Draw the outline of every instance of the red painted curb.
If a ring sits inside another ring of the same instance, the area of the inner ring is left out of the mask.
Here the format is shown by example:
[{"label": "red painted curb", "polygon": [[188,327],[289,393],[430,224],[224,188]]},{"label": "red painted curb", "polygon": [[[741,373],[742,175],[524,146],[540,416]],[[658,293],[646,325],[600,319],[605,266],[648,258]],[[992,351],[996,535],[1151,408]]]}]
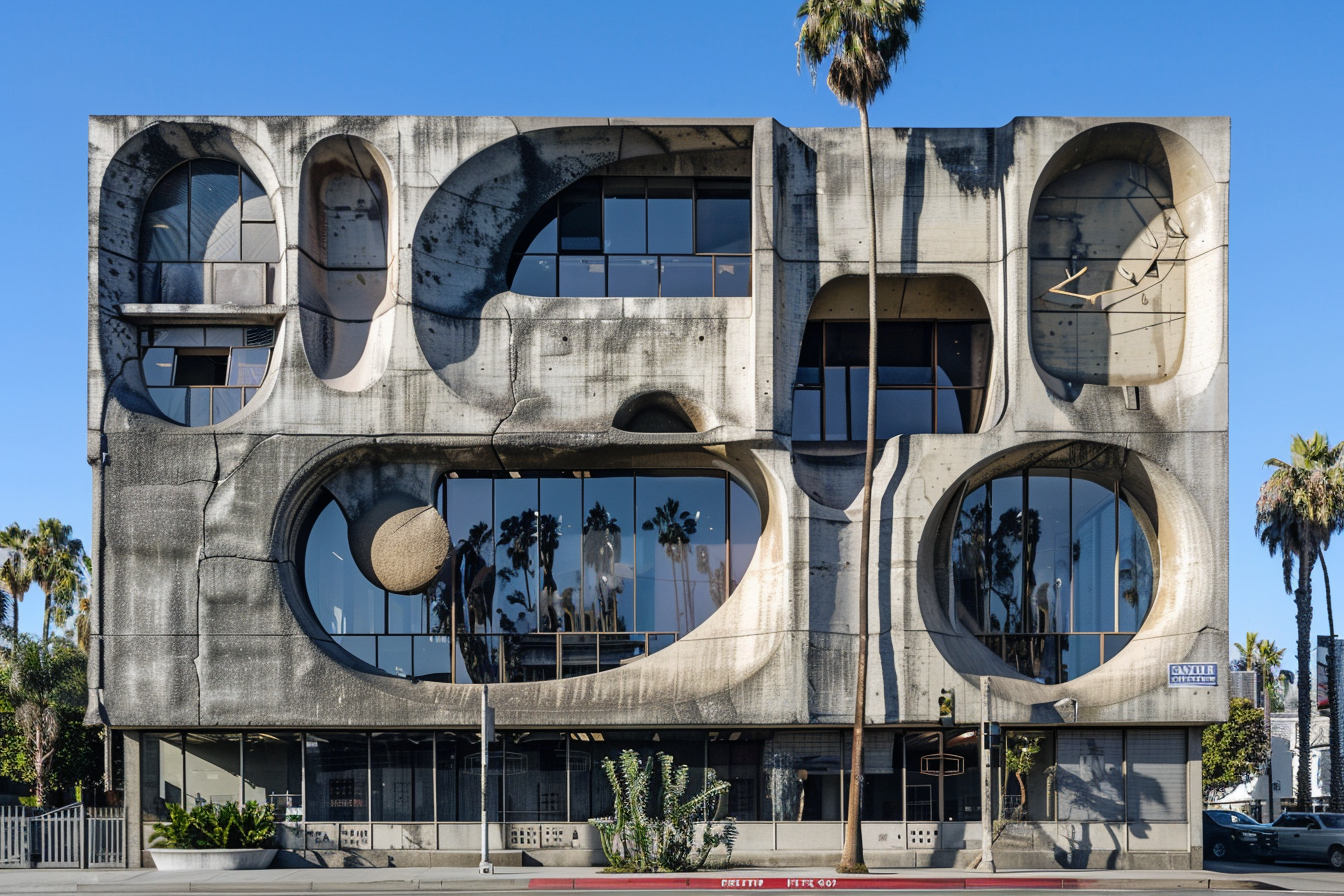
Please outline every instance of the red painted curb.
[{"label": "red painted curb", "polygon": [[707,890],[938,890],[950,889],[1078,889],[1096,887],[1097,881],[1039,877],[916,878],[912,877],[752,877],[743,876],[690,878],[656,875],[615,875],[578,878],[534,878],[529,881],[529,889],[546,890],[671,890],[684,889]]}]

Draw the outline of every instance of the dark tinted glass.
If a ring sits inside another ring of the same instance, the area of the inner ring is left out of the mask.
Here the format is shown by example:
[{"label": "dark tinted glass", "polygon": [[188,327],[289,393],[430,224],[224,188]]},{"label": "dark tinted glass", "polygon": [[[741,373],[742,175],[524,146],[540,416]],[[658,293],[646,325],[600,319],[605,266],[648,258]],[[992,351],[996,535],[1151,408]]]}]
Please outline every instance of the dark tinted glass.
[{"label": "dark tinted glass", "polygon": [[243,781],[244,799],[272,806],[283,817],[303,814],[302,795],[302,775],[303,743],[298,734],[267,734],[245,734],[244,741]]},{"label": "dark tinted glass", "polygon": [[337,503],[332,500],[318,516],[309,534],[305,552],[304,574],[306,591],[313,611],[326,630],[335,634],[379,634],[383,632],[384,618],[383,592],[367,580],[354,564],[349,547],[346,521]]},{"label": "dark tinted glass", "polygon": [[1058,660],[1058,636],[1008,636],[1004,637],[1005,653],[1005,661],[1022,675],[1046,684],[1059,683]]},{"label": "dark tinted glass", "polygon": [[172,383],[174,352],[172,348],[150,348],[145,350],[142,359],[142,369],[146,385],[153,387],[158,386],[170,386]]},{"label": "dark tinted glass", "polygon": [[603,251],[608,253],[641,254],[646,251],[646,215],[645,183],[643,178],[609,177],[604,180],[603,202],[605,219]]},{"label": "dark tinted glass", "polygon": [[418,822],[433,821],[433,733],[374,733],[371,739],[371,820],[389,822],[403,821]]},{"label": "dark tinted glass", "polygon": [[659,267],[657,258],[650,256],[611,256],[607,257],[608,273],[607,295],[619,297],[642,297],[657,296],[659,292]]},{"label": "dark tinted glass", "polygon": [[1075,680],[1098,667],[1102,663],[1101,646],[1101,636],[1092,634],[1074,634],[1061,637],[1062,650],[1061,665],[1061,680]]},{"label": "dark tinted glass", "polygon": [[1151,605],[1153,590],[1153,563],[1148,541],[1127,501],[1122,501],[1119,507],[1119,629],[1129,631],[1136,631],[1146,617]]},{"label": "dark tinted glass", "polygon": [[[690,254],[694,252],[692,195],[691,185],[682,179],[650,178],[648,188],[648,251],[652,253],[673,254]],[[706,291],[697,295],[709,295]]]},{"label": "dark tinted glass", "polygon": [[571,476],[563,477],[545,477],[540,480],[539,573],[541,592],[540,617],[541,631],[575,631],[579,629],[579,606],[582,601],[583,546],[582,529],[583,519],[582,480]]},{"label": "dark tinted glass", "polygon": [[825,334],[825,357],[826,365],[831,367],[846,366],[866,366],[868,361],[868,331],[866,323],[827,323],[824,328]]},{"label": "dark tinted glass", "polygon": [[1012,476],[994,480],[990,485],[990,515],[987,555],[990,631],[1020,632],[1024,623],[1021,606],[1023,489],[1021,476]]},{"label": "dark tinted glass", "polygon": [[[877,439],[887,439],[898,436],[933,432],[933,392],[927,389],[902,389],[898,390],[879,390],[877,394]],[[866,438],[866,417],[855,416],[855,438]],[[866,396],[854,395],[851,400],[854,404],[862,403],[866,415]],[[862,378],[866,384],[866,370],[861,368]]]},{"label": "dark tinted glass", "polygon": [[700,253],[746,253],[750,251],[750,183],[745,179],[727,180],[701,180],[696,183],[696,251]]},{"label": "dark tinted glass", "polygon": [[[800,351],[798,383],[819,383],[819,369],[822,365],[822,324],[818,322],[809,322],[805,328]],[[811,371],[804,374],[804,370]]]},{"label": "dark tinted glass", "polygon": [[149,392],[155,404],[167,419],[185,425],[187,421],[187,410],[186,403],[188,390],[184,388],[151,388]]},{"label": "dark tinted glass", "polygon": [[661,260],[661,292],[662,296],[681,297],[694,297],[711,296],[713,292],[713,267],[711,258],[692,256],[663,256]]},{"label": "dark tinted glass", "polygon": [[561,252],[602,252],[602,217],[600,179],[586,178],[566,189],[559,195],[559,243]]},{"label": "dark tinted glass", "polygon": [[211,354],[178,354],[174,385],[183,386],[208,386],[225,385],[228,357],[227,353]]},{"label": "dark tinted glass", "polygon": [[368,744],[366,735],[334,732],[308,734],[306,741],[306,790],[308,806],[305,820],[335,822],[368,821]]},{"label": "dark tinted glass", "polygon": [[821,391],[812,389],[796,389],[794,393],[794,401],[792,435],[792,439],[807,441],[821,439]]},{"label": "dark tinted glass", "polygon": [[1115,657],[1132,639],[1133,635],[1129,634],[1109,634],[1104,636],[1104,661],[1109,661]]},{"label": "dark tinted glass", "polygon": [[1074,631],[1115,631],[1115,498],[1113,488],[1075,474],[1073,478],[1074,624]]},{"label": "dark tinted glass", "polygon": [[217,160],[195,160],[191,164],[190,260],[237,260],[241,258],[240,224],[241,214],[239,168],[236,164]]},{"label": "dark tinted glass", "polygon": [[939,322],[937,344],[939,376],[938,385],[967,386],[984,386],[988,357],[988,325],[952,322]]},{"label": "dark tinted glass", "polygon": [[212,423],[222,423],[240,411],[243,403],[242,390],[237,388],[217,388],[212,390]]},{"label": "dark tinted glass", "polygon": [[495,566],[496,570],[495,605],[498,630],[510,633],[523,633],[537,630],[539,588],[537,579],[538,481],[529,477],[518,479],[503,478],[496,480],[494,492],[494,519],[496,530]]},{"label": "dark tinted glass", "polygon": [[189,165],[183,164],[172,170],[159,181],[147,201],[142,218],[140,246],[141,259],[152,261],[185,261],[188,257],[188,228]]},{"label": "dark tinted glass", "polygon": [[[637,536],[638,614],[640,629],[687,633],[709,617],[726,599],[726,484],[723,476],[637,476],[636,485],[638,532]],[[647,625],[651,612],[653,625]]]},{"label": "dark tinted glass", "polygon": [[988,498],[988,486],[983,485],[968,493],[963,499],[954,526],[951,550],[951,561],[956,620],[974,635],[988,633],[987,617],[988,579],[985,557],[989,509]]},{"label": "dark tinted glass", "polygon": [[729,478],[730,528],[731,560],[730,593],[737,587],[748,569],[761,534],[762,524],[758,507],[744,487]]},{"label": "dark tinted glass", "polygon": [[824,431],[823,438],[827,440],[845,440],[850,439],[848,425],[849,417],[847,379],[849,371],[847,367],[827,367],[823,369],[823,389]]},{"label": "dark tinted glass", "polygon": [[552,254],[558,251],[557,199],[553,198],[547,201],[526,226],[516,242],[515,251],[530,254]]},{"label": "dark tinted glass", "polygon": [[[932,380],[932,344],[933,328],[931,324],[919,323],[888,323],[879,323],[878,336],[878,353],[879,383],[895,385],[914,384],[930,384]],[[866,325],[858,324],[862,329],[866,336]]]},{"label": "dark tinted glass", "polygon": [[205,302],[205,266],[200,264],[180,263],[166,263],[161,265],[159,301],[166,304],[201,304]]},{"label": "dark tinted glass", "polygon": [[584,480],[583,556],[584,562],[584,588],[583,601],[579,608],[579,631],[627,631],[643,627],[643,618],[636,625],[633,570],[636,524],[634,517],[634,478],[626,474],[604,476],[596,474]]},{"label": "dark tinted glass", "polygon": [[1032,474],[1029,481],[1029,525],[1025,543],[1027,612],[1023,632],[1038,633],[1071,631],[1069,600],[1071,587],[1070,481],[1066,470],[1063,475]]}]

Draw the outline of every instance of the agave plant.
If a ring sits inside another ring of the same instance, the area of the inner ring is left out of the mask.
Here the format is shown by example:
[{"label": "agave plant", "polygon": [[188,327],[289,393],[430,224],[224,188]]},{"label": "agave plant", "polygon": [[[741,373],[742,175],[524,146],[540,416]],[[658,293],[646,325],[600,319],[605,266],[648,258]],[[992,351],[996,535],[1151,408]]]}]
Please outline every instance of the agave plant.
[{"label": "agave plant", "polygon": [[[729,782],[716,780],[713,771],[709,771],[706,787],[698,794],[683,802],[689,781],[689,769],[685,764],[675,768],[673,757],[660,752],[642,763],[636,750],[623,750],[618,764],[608,757],[601,764],[613,789],[615,814],[609,818],[589,819],[597,830],[611,870],[624,872],[693,871],[703,867],[713,849],[726,846],[729,862],[737,833],[736,821],[733,817],[713,818],[723,796],[731,789]],[[655,760],[660,770],[662,809],[660,816],[650,815],[647,805]]]},{"label": "agave plant", "polygon": [[175,804],[168,804],[169,821],[154,825],[150,846],[171,849],[226,849],[267,848],[273,844],[276,818],[272,807],[252,801],[241,804],[232,801],[222,804],[205,804],[189,810]]}]

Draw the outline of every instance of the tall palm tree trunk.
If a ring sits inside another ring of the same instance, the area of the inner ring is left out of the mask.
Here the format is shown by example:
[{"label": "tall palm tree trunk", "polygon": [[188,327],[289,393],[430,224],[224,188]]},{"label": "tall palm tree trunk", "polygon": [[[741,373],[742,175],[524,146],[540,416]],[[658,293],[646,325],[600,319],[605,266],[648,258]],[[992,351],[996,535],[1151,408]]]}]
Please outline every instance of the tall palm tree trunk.
[{"label": "tall palm tree trunk", "polygon": [[1310,574],[1313,558],[1309,548],[1302,551],[1298,566],[1299,581],[1295,596],[1296,605],[1298,668],[1298,695],[1297,766],[1295,780],[1295,794],[1298,811],[1306,811],[1311,802],[1310,773],[1310,706],[1314,696],[1311,683],[1313,679],[1311,665],[1312,655],[1310,639],[1312,612],[1310,585]]},{"label": "tall palm tree trunk", "polygon": [[866,442],[860,540],[860,574],[858,592],[858,631],[854,720],[845,836],[839,872],[865,871],[860,820],[861,808],[861,789],[869,626],[868,611],[872,517],[873,470],[875,453],[877,354],[877,236],[871,142],[867,106],[861,102],[858,106],[860,116],[868,217],[868,365]]},{"label": "tall palm tree trunk", "polygon": [[1330,788],[1329,805],[1331,813],[1344,811],[1344,756],[1344,747],[1338,735],[1338,728],[1341,709],[1339,701],[1336,634],[1334,625],[1330,584],[1323,551],[1318,558],[1322,567],[1329,632],[1329,644],[1327,660],[1327,694],[1330,710],[1329,746],[1330,768]]}]

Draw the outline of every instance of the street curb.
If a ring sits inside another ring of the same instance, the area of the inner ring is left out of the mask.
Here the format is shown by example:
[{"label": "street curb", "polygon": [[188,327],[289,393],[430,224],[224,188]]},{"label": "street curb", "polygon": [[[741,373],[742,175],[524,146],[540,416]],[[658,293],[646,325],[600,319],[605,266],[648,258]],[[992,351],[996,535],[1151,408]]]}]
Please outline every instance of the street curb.
[{"label": "street curb", "polygon": [[623,875],[575,878],[532,878],[527,888],[535,890],[916,890],[975,890],[1008,889],[1057,890],[1090,889],[1162,890],[1179,889],[1258,890],[1281,890],[1285,888],[1258,880],[1201,878],[1184,880],[1140,879],[1112,879],[1008,876],[953,878],[945,877],[883,877],[879,876],[821,877],[676,877]]}]

